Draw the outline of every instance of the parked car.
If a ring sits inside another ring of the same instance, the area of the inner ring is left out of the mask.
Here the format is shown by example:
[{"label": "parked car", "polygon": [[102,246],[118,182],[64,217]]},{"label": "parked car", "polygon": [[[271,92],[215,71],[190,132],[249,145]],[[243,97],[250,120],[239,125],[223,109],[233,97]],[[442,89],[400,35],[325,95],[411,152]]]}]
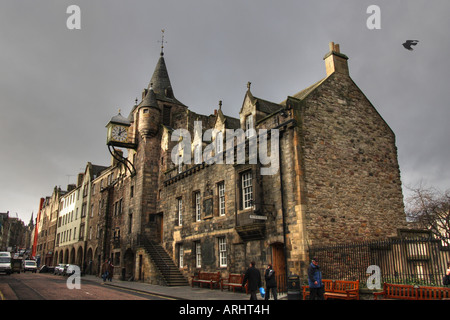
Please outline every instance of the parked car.
[{"label": "parked car", "polygon": [[54,272],[54,268],[55,267],[51,266],[44,265],[40,268],[39,273],[52,273]]},{"label": "parked car", "polygon": [[53,274],[54,273],[56,275],[62,275],[64,271],[64,269],[66,265],[67,264],[57,264],[59,265],[55,266]]},{"label": "parked car", "polygon": [[36,261],[32,260],[24,260],[23,265],[23,270],[24,272],[29,271],[36,273],[37,271],[37,266]]}]

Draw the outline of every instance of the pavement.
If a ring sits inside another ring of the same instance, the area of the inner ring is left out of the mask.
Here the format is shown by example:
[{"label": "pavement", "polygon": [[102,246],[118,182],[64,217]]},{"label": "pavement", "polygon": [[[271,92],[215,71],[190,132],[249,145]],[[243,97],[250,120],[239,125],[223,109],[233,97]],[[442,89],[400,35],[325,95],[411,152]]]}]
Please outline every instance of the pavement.
[{"label": "pavement", "polygon": [[[103,279],[99,277],[91,275],[84,275],[81,279],[81,284],[85,281],[96,282],[108,286],[116,287],[129,290],[153,294],[169,299],[182,300],[249,300],[250,296],[240,290],[235,291],[224,289],[223,291],[219,289],[200,288],[197,286],[172,286],[174,287],[156,285],[135,281],[124,281],[116,279],[112,279],[112,281],[103,282]],[[287,300],[287,294],[278,294],[278,300]],[[258,299],[263,300],[259,294],[258,295]]]}]

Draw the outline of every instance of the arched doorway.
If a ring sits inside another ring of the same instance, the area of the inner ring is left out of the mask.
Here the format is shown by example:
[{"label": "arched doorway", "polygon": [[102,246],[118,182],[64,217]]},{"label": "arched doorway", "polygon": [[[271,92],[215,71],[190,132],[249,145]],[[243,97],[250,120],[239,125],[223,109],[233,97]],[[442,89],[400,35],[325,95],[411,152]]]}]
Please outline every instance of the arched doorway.
[{"label": "arched doorway", "polygon": [[64,260],[63,263],[68,264],[69,262],[69,250],[67,249],[66,248],[64,256]]},{"label": "arched doorway", "polygon": [[[80,246],[77,251],[76,262],[77,265],[81,267],[83,267],[83,250],[81,246]],[[82,268],[82,269],[84,273],[84,268]]]},{"label": "arched doorway", "polygon": [[75,248],[72,248],[71,251],[69,260],[70,262],[68,263],[72,264],[75,264]]},{"label": "arched doorway", "polygon": [[54,260],[54,265],[56,266],[58,263],[59,254],[58,251],[55,251]]},{"label": "arched doorway", "polygon": [[92,248],[89,248],[87,252],[86,258],[87,270],[85,271],[86,273],[91,275],[93,274],[95,269],[94,268],[93,253]]}]

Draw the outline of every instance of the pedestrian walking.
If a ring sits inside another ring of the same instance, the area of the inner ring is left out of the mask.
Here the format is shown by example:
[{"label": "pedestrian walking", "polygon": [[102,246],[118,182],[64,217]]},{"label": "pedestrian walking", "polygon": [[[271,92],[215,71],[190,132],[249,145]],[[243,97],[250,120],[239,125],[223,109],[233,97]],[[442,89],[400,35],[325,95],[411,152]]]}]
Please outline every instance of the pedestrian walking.
[{"label": "pedestrian walking", "polygon": [[243,288],[248,281],[248,289],[250,292],[250,300],[257,300],[257,291],[258,293],[260,287],[262,287],[261,282],[261,275],[259,270],[255,268],[255,263],[256,262],[252,261],[249,266],[244,276],[244,279],[242,284]]},{"label": "pedestrian walking", "polygon": [[309,267],[308,268],[308,278],[310,293],[310,300],[324,300],[324,287],[322,281],[322,273],[320,269],[319,263],[317,258],[313,258],[311,263]]},{"label": "pedestrian walking", "polygon": [[268,264],[266,271],[265,269],[265,273],[266,291],[265,300],[269,300],[270,296],[270,292],[272,292],[272,293],[274,300],[277,300],[277,284],[275,275],[275,271],[273,269],[271,264]]},{"label": "pedestrian walking", "polygon": [[103,282],[105,282],[108,276],[108,260],[105,260],[101,267],[101,276],[103,280]]},{"label": "pedestrian walking", "polygon": [[112,278],[114,273],[114,267],[112,263],[110,262],[112,261],[108,261],[108,268],[107,266],[108,274],[107,279],[111,282],[112,282]]}]

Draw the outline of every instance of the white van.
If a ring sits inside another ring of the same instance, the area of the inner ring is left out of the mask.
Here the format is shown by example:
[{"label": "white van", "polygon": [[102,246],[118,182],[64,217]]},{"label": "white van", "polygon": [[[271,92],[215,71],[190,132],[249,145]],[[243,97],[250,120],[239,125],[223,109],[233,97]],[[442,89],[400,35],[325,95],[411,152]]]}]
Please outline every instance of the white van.
[{"label": "white van", "polygon": [[12,271],[11,266],[11,256],[10,252],[0,252],[0,273],[4,272],[5,273],[9,275]]},{"label": "white van", "polygon": [[36,261],[32,260],[25,260],[23,263],[23,272],[30,271],[34,273],[38,272],[37,271],[37,266]]}]

